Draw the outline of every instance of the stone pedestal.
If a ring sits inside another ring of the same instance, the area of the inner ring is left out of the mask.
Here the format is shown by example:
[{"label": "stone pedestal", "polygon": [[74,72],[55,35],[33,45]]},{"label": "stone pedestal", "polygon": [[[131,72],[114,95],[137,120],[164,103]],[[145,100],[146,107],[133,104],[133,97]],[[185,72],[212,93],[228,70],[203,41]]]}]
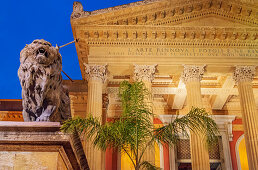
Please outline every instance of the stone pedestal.
[{"label": "stone pedestal", "polygon": [[84,154],[82,146],[79,139],[70,134],[67,134],[60,132],[60,126],[59,122],[16,122],[0,121],[0,169],[44,169],[63,169],[61,170],[70,169],[87,169],[87,161]]},{"label": "stone pedestal", "polygon": [[[88,81],[88,93],[87,108],[86,113],[88,114],[92,114],[94,118],[99,118],[100,121],[104,123],[102,117],[103,117],[102,112],[102,87],[104,82],[105,82],[107,75],[106,69],[106,65],[91,65],[85,64],[85,70],[87,77],[86,77]],[[86,140],[86,142],[85,149],[89,164],[91,170],[104,170],[105,166],[105,157],[104,152],[98,149],[99,148],[94,148],[92,141]]]},{"label": "stone pedestal", "polygon": [[[186,86],[187,92],[187,105],[190,111],[191,107],[195,107],[202,108],[201,86],[200,81],[204,72],[204,66],[197,66],[187,65],[185,66],[184,67],[184,71],[182,75],[182,79]],[[196,132],[190,132],[190,137],[191,155],[192,169],[195,170],[206,170],[210,169],[209,159],[208,148],[205,146],[204,142],[204,138],[201,134],[197,135]]]},{"label": "stone pedestal", "polygon": [[246,146],[246,147],[249,169],[258,169],[258,115],[253,92],[252,86],[252,82],[255,72],[255,67],[253,66],[237,66],[235,71],[233,77],[238,86],[238,89],[240,98],[240,102],[242,117],[244,129]]},{"label": "stone pedestal", "polygon": [[[156,66],[158,65],[134,65],[134,79],[137,81],[142,81],[149,92],[150,93],[147,98],[146,101],[146,103],[148,103],[150,108],[152,109],[153,100],[152,93],[152,82],[154,78],[154,75],[156,71]],[[149,146],[146,150],[143,156],[143,160],[147,161],[153,164],[154,166],[155,162],[155,153],[154,142],[153,145]],[[151,121],[153,122],[153,117],[151,117]]]}]

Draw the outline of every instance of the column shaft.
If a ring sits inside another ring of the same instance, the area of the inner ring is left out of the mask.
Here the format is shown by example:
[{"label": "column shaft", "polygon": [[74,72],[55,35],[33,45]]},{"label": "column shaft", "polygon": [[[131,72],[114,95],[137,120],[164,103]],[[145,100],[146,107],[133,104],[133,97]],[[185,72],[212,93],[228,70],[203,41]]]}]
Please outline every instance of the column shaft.
[{"label": "column shaft", "polygon": [[[153,100],[152,95],[152,81],[154,78],[154,73],[155,75],[157,65],[134,65],[134,79],[137,81],[142,81],[144,84],[146,88],[150,93],[150,95],[146,98],[146,102],[149,104],[151,109],[152,109],[153,105],[152,104]],[[145,152],[142,159],[143,161],[147,161],[153,164],[154,166],[155,162],[155,150],[154,143],[148,147]],[[153,122],[153,117],[150,117],[151,121]]]},{"label": "column shaft", "polygon": [[[149,146],[145,152],[143,156],[143,160],[145,160],[153,164],[154,166],[155,162],[155,151],[154,142],[153,145]],[[149,81],[143,81],[144,84],[147,89],[150,93],[150,94],[146,100],[147,103],[149,104],[151,109],[152,109],[153,106],[152,105],[153,100],[152,97],[151,92],[152,94],[152,83]],[[153,116],[150,117],[150,118],[153,123]]]},{"label": "column shaft", "polygon": [[[185,65],[184,67],[184,71],[181,77],[186,86],[187,92],[187,106],[189,110],[193,107],[203,108],[202,107],[201,85],[200,83],[202,76],[204,72],[204,67],[206,66]],[[205,140],[205,136],[202,134],[196,134],[199,132],[194,132],[190,131],[190,141],[191,157],[192,169],[195,170],[209,170],[210,168],[209,159],[208,148],[204,145]]]},{"label": "column shaft", "polygon": [[258,169],[258,118],[254,96],[253,92],[252,85],[253,78],[255,74],[255,66],[236,66],[235,73],[234,71],[233,78],[238,86],[238,88],[240,99],[240,103],[242,115],[242,117],[244,129],[246,148],[248,161],[249,169],[254,170],[254,169]]},{"label": "column shaft", "polygon": [[[88,97],[87,110],[87,114],[92,114],[94,118],[99,118],[100,122],[102,122],[102,80],[98,79],[90,79],[88,82]],[[87,157],[90,167],[90,169],[95,170],[104,170],[104,166],[103,151],[102,151],[99,149],[94,147],[92,141],[87,140],[86,143],[86,153]]]},{"label": "column shaft", "polygon": [[[206,170],[210,169],[209,158],[208,149],[205,145],[204,142],[205,142],[204,138],[205,137],[200,134],[196,134],[196,132],[190,132],[190,141],[192,169],[195,170]],[[202,108],[201,90],[200,86],[200,82],[195,81],[191,81],[186,83],[187,95],[187,103],[189,110],[190,110],[192,106]]]},{"label": "column shaft", "polygon": [[88,81],[88,97],[87,110],[87,114],[91,114],[95,117],[97,117],[101,118],[102,116],[102,81],[97,79],[96,80],[92,79]]},{"label": "column shaft", "polygon": [[246,146],[246,148],[248,160],[249,169],[258,169],[258,114],[256,108],[255,100],[252,87],[252,83],[250,82],[239,82],[238,85],[238,89],[240,97],[240,101],[244,130]]},{"label": "column shaft", "polygon": [[[88,81],[88,89],[87,106],[86,115],[92,114],[93,117],[98,118],[101,123],[103,123],[102,118],[102,89],[103,84],[105,81],[107,76],[107,72],[106,69],[107,65],[94,65],[84,64],[85,66],[86,77]],[[92,170],[104,170],[105,168],[105,156],[104,152],[94,146],[92,141],[90,140],[86,140],[85,145],[86,154],[90,168]]]},{"label": "column shaft", "polygon": [[200,86],[200,82],[194,81],[190,82],[188,82],[186,83],[187,95],[187,105],[190,111],[191,107],[197,107],[201,108],[202,106],[201,90]]}]

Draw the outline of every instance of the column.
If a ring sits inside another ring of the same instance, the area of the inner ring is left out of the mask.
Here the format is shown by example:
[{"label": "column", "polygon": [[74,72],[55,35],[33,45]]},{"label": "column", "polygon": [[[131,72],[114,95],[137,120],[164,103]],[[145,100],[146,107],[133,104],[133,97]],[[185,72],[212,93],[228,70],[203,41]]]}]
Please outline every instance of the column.
[{"label": "column", "polygon": [[[107,77],[107,65],[94,65],[84,64],[85,66],[86,78],[88,81],[88,89],[87,104],[87,108],[86,112],[87,114],[91,114],[102,122],[102,87]],[[104,152],[96,148],[94,148],[92,141],[86,140],[86,144],[85,146],[86,150],[86,154],[89,164],[91,170],[104,170],[105,166],[105,157]]]},{"label": "column", "polygon": [[178,168],[177,169],[178,166],[176,160],[176,153],[177,155],[175,148],[175,146],[171,145],[173,146],[168,146],[169,148],[169,154],[170,166],[170,170],[177,170]]},{"label": "column", "polygon": [[228,135],[226,131],[220,131],[220,132],[222,139],[223,155],[224,161],[224,165],[226,170],[233,170],[231,158],[230,147],[229,143],[229,139]]},{"label": "column", "polygon": [[[195,107],[202,108],[201,86],[200,82],[202,78],[204,72],[204,68],[205,66],[188,65],[184,65],[184,69],[183,73],[181,77],[182,81],[185,83],[187,92],[187,104],[189,111],[193,105],[194,108]],[[190,132],[190,137],[191,157],[192,169],[195,170],[209,170],[210,168],[209,159],[208,148],[205,146],[204,141],[206,140],[203,140],[204,136],[200,135],[195,134],[197,133]]]},{"label": "column", "polygon": [[249,168],[250,169],[255,170],[253,169],[258,169],[258,113],[257,113],[254,95],[252,87],[252,81],[255,74],[255,66],[237,66],[233,75],[233,78],[237,84],[240,98],[240,104],[241,108],[242,118],[244,129],[245,138],[247,155]]},{"label": "column", "polygon": [[[134,79],[137,81],[142,81],[150,93],[150,94],[146,100],[147,103],[151,105],[150,107],[152,107],[152,87],[152,82],[154,79],[154,73],[155,75],[157,65],[134,65]],[[149,161],[150,163],[155,164],[155,154],[154,143],[153,146],[151,146],[146,150],[144,155],[143,156],[143,160]],[[152,122],[153,121],[153,117],[151,117]]]}]

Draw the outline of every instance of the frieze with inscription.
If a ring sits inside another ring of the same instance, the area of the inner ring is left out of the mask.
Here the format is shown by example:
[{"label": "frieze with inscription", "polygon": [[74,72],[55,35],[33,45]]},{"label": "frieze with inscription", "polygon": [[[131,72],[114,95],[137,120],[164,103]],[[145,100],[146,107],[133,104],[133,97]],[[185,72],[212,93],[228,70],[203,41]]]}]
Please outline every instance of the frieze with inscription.
[{"label": "frieze with inscription", "polygon": [[249,57],[258,57],[258,49],[247,49],[225,48],[173,48],[169,48],[147,47],[140,47],[138,48],[134,47],[130,48],[122,47],[118,48],[114,47],[91,47],[89,53],[90,51],[89,55],[98,56],[149,56],[153,57],[158,56],[165,56],[170,57],[168,56],[174,57],[172,56],[179,57],[238,57],[242,58]]}]

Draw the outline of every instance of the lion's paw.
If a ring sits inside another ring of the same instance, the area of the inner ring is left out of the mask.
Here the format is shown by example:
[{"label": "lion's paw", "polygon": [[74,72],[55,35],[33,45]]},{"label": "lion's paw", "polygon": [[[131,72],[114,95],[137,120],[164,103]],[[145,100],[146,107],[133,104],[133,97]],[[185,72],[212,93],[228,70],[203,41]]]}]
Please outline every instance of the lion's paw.
[{"label": "lion's paw", "polygon": [[36,122],[49,122],[50,120],[49,121],[49,116],[45,116],[43,115],[42,117],[42,115],[36,119]]},{"label": "lion's paw", "polygon": [[42,121],[49,122],[50,120],[49,121],[50,116],[54,111],[56,107],[57,106],[49,105],[47,107],[40,116],[40,118],[39,116],[36,120],[37,122]]}]

